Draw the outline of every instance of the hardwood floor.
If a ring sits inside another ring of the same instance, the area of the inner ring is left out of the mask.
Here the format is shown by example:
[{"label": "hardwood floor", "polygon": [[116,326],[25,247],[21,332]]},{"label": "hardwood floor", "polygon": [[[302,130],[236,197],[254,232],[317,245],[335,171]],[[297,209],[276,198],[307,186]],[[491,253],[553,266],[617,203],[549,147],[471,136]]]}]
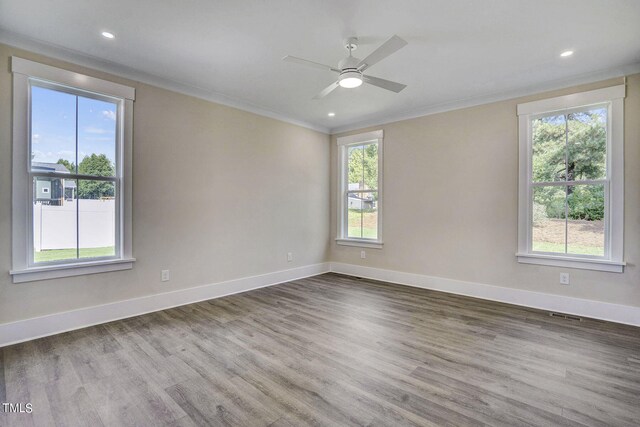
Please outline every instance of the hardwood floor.
[{"label": "hardwood floor", "polygon": [[640,426],[640,328],[586,319],[582,322],[551,317],[545,312],[419,289],[328,274],[307,279],[101,325],[0,349],[0,398],[5,402],[33,404],[32,414],[0,414],[0,425],[142,425],[227,425],[250,426],[352,425],[389,426],[416,425],[546,425]]}]

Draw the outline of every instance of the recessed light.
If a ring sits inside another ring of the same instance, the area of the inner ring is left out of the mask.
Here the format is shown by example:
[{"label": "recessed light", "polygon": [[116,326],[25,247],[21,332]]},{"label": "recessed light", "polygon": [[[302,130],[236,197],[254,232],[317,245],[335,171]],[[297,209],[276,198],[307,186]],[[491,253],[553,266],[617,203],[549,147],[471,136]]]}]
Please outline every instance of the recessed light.
[{"label": "recessed light", "polygon": [[114,39],[115,37],[115,35],[113,33],[105,31],[104,31],[100,34],[104,37],[110,39]]},{"label": "recessed light", "polygon": [[330,112],[326,115],[328,115],[328,117],[334,117],[335,115],[335,113],[334,112]]},{"label": "recessed light", "polygon": [[562,57],[568,57],[574,54],[574,51],[570,50],[568,50],[563,52],[559,55]]}]

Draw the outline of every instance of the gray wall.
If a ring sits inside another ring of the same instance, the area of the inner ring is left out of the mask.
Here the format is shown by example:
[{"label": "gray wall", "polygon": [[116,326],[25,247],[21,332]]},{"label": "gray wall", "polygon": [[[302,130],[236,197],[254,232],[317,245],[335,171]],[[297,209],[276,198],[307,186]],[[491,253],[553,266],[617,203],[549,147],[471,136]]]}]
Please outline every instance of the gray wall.
[{"label": "gray wall", "polygon": [[[625,108],[625,258],[628,264],[623,274],[518,264],[515,255],[517,248],[518,166],[518,136],[516,107],[518,103],[623,83],[621,78],[588,85],[407,120],[343,134],[357,133],[368,130],[384,129],[384,248],[380,250],[369,249],[365,260],[360,258],[360,249],[332,244],[330,257],[333,261],[446,278],[636,306],[640,306],[640,170],[640,74],[628,78]],[[331,236],[336,236],[336,183],[337,149],[335,135],[332,139],[332,210]],[[562,287],[559,283],[560,271],[570,271],[571,285]]]},{"label": "gray wall", "polygon": [[[329,162],[329,136],[297,126],[143,84],[129,81],[0,45],[0,236],[0,323],[7,322],[163,292],[297,267],[326,261],[328,248]],[[11,262],[11,78],[9,60],[11,54],[136,87],[134,132],[133,221],[134,256],[138,259],[133,270],[27,283],[13,284],[8,273]],[[171,269],[171,281],[161,283],[161,269]],[[286,252],[294,252],[294,262],[286,262]]]},{"label": "gray wall", "polygon": [[[640,251],[640,75],[630,76],[625,104],[625,257],[628,263],[624,274],[571,270],[572,284],[566,288],[558,285],[559,268],[517,264],[515,257],[517,238],[517,103],[620,83],[620,79],[408,120],[372,128],[385,130],[384,187],[385,191],[384,246],[382,250],[367,249],[367,259],[360,259],[360,248],[336,246],[332,241],[336,234],[336,155],[335,138],[307,129],[180,94],[123,79],[0,45],[0,148],[0,271],[0,323],[291,268],[329,260],[636,306],[640,306],[640,274],[637,267]],[[11,77],[8,61],[11,54],[135,86],[133,241],[136,263],[133,270],[12,285],[9,274],[11,255]],[[171,282],[159,282],[161,269],[171,269]],[[294,252],[294,262],[286,262],[286,252]]]}]

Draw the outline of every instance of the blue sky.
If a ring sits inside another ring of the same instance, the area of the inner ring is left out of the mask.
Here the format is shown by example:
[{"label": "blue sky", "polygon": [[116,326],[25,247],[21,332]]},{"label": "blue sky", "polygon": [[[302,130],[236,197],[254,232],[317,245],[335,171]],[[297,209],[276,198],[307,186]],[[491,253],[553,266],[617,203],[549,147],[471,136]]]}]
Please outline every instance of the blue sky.
[{"label": "blue sky", "polygon": [[115,137],[117,104],[83,97],[36,86],[32,86],[32,147],[33,161],[55,163],[61,158],[76,163],[76,99],[77,97],[78,119],[77,127],[78,133],[78,161],[93,153],[106,155],[115,164]]}]

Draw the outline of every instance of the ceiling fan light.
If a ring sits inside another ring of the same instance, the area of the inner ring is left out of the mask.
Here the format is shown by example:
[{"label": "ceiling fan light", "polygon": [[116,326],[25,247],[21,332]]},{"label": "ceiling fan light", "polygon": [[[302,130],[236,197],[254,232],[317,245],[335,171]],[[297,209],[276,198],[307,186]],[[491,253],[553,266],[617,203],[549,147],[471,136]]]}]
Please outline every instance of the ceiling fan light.
[{"label": "ceiling fan light", "polygon": [[340,76],[339,81],[339,85],[344,88],[349,88],[347,89],[359,87],[363,82],[361,73],[355,70],[351,71],[344,71]]}]

